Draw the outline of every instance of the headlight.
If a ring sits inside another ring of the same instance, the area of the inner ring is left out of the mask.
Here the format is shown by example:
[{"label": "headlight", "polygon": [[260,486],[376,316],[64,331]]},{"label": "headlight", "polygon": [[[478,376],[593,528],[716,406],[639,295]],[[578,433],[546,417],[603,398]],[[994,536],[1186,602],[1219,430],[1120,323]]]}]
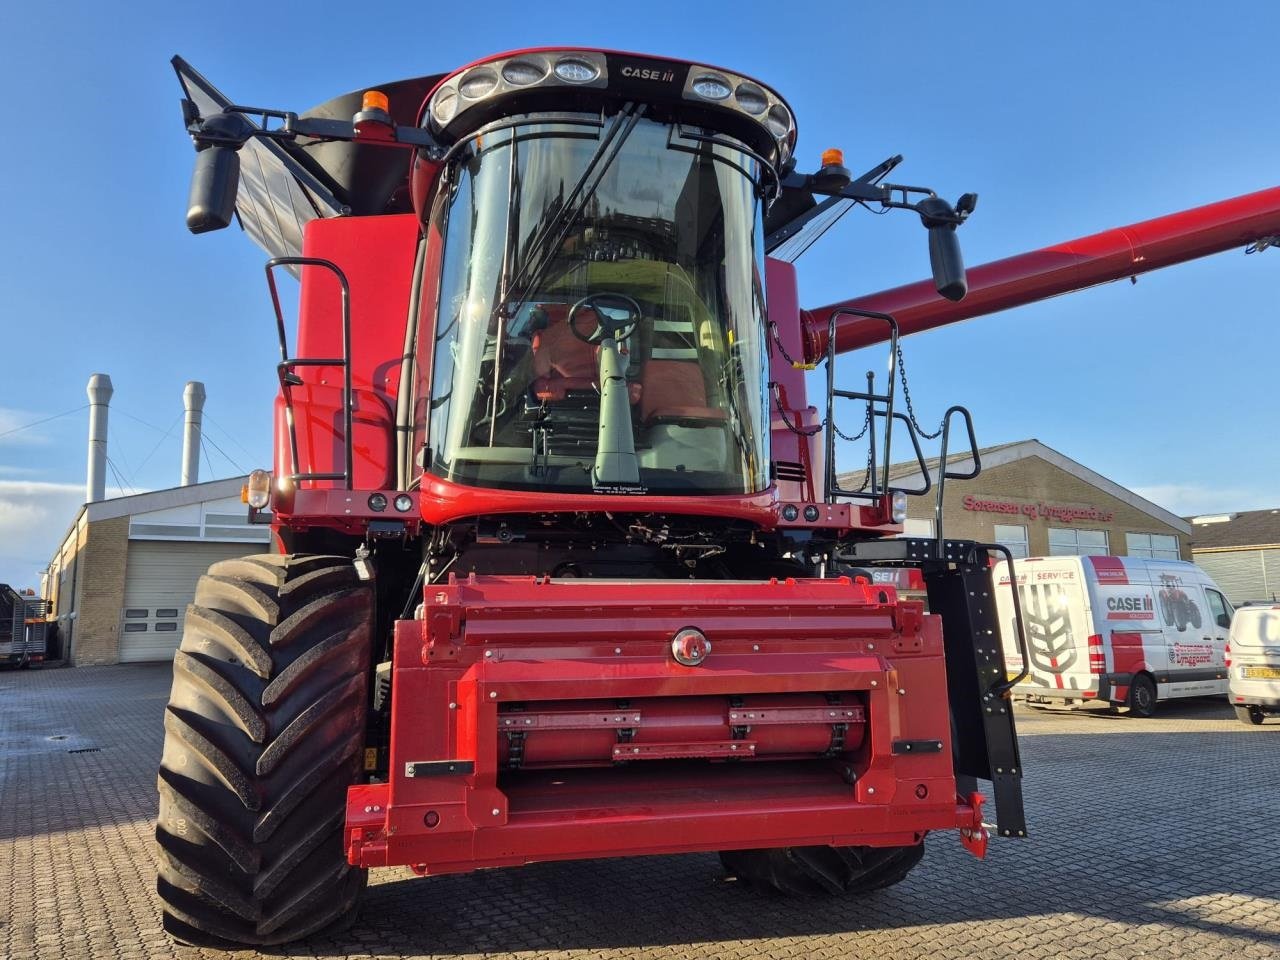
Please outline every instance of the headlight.
[{"label": "headlight", "polygon": [[498,75],[489,69],[482,68],[470,72],[460,84],[459,88],[462,95],[469,99],[480,99],[492,92],[498,85]]},{"label": "headlight", "polygon": [[697,95],[710,100],[720,101],[729,97],[732,91],[726,80],[722,77],[708,74],[697,77],[692,81],[691,88]]},{"label": "headlight", "polygon": [[770,109],[765,121],[765,125],[775,137],[781,139],[787,136],[791,128],[791,119],[789,111],[779,103]]},{"label": "headlight", "polygon": [[892,493],[891,506],[891,518],[893,523],[903,523],[907,515],[907,494],[902,491],[896,491]]},{"label": "headlight", "polygon": [[246,487],[244,500],[250,507],[260,510],[268,505],[270,498],[271,475],[268,471],[257,469],[250,473]]},{"label": "headlight", "polygon": [[768,105],[767,97],[763,90],[754,84],[748,83],[743,83],[738,86],[736,93],[736,99],[740,107],[749,113],[755,115],[764,113]]},{"label": "headlight", "polygon": [[522,60],[513,60],[504,65],[502,69],[502,75],[505,80],[514,85],[521,86],[540,81],[546,74],[546,68],[530,61]]},{"label": "headlight", "polygon": [[370,509],[377,512],[381,512],[385,510],[387,505],[387,497],[381,493],[375,493],[370,495],[367,502]]},{"label": "headlight", "polygon": [[395,509],[399,512],[407,512],[412,509],[414,504],[413,497],[406,493],[401,493],[396,496],[393,502]]},{"label": "headlight", "polygon": [[441,126],[447,125],[453,118],[457,111],[458,101],[457,91],[445,87],[433,99],[431,107],[431,113],[436,122]]},{"label": "headlight", "polygon": [[566,56],[559,59],[554,66],[554,72],[560,79],[570,83],[588,83],[596,79],[600,74],[599,68],[594,64],[583,58]]}]

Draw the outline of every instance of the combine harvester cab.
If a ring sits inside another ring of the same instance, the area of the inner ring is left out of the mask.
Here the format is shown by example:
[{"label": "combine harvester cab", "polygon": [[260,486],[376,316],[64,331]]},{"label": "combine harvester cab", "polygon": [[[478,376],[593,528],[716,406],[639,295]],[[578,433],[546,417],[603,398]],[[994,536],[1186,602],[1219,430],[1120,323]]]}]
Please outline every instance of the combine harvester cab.
[{"label": "combine harvester cab", "polygon": [[[900,881],[920,858],[927,833],[954,828],[976,854],[986,851],[981,780],[992,782],[999,835],[1025,836],[1019,758],[990,570],[1003,548],[943,538],[942,488],[981,469],[969,413],[953,406],[938,425],[942,453],[931,471],[913,414],[897,408],[899,321],[866,303],[801,312],[793,261],[834,219],[859,202],[915,212],[927,231],[935,299],[962,310],[967,281],[955,234],[977,202],[885,182],[898,156],[855,178],[832,150],[812,175],[795,169],[796,124],[787,102],[761,82],[715,67],[599,50],[540,49],[492,57],[455,71],[337,98],[306,114],[237,106],[175,57],[197,159],[187,220],[194,233],[239,224],[266,252],[280,350],[274,469],[254,472],[244,493],[253,518],[273,525],[278,553],[216,564],[198,586],[177,657],[159,780],[159,887],[169,932],[194,945],[271,944],[300,938],[352,914],[370,866],[404,865],[431,875],[555,859],[718,850],[728,870],[750,883],[787,892],[861,893]],[[880,342],[888,352],[888,378],[849,389],[835,383],[835,351]],[[937,539],[901,538],[907,496],[937,492]],[[865,444],[867,468],[860,487],[841,489],[834,470],[837,435]],[[912,571],[927,588],[929,610],[875,580],[877,567]],[[300,279],[299,331],[291,345],[276,283],[284,270]],[[890,459],[907,443],[927,482],[910,491],[890,483]],[[825,363],[826,396],[810,405],[805,371]],[[970,468],[948,466],[958,430]]]}]

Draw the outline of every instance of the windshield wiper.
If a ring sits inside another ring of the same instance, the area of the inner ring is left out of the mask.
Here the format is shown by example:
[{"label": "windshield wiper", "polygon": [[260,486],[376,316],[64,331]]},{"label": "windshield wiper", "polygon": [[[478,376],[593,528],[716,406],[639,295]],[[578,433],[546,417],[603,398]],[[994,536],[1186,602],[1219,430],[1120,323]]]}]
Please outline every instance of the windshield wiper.
[{"label": "windshield wiper", "polygon": [[645,104],[626,103],[615,117],[559,211],[548,221],[533,241],[520,269],[507,285],[497,307],[505,311],[508,319],[518,311],[531,291],[538,288],[560,245],[586,209],[607,172],[646,110]]}]

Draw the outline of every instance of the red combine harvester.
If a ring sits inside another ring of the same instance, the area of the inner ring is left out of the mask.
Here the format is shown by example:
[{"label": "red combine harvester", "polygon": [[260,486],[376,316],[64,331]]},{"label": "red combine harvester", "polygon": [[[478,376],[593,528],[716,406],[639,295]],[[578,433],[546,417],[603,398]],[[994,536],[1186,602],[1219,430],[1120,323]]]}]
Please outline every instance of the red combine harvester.
[{"label": "red combine harvester", "polygon": [[[969,413],[953,406],[941,421],[942,458],[930,479],[914,415],[895,407],[899,334],[1047,295],[1042,273],[1064,290],[1083,285],[1092,254],[1046,254],[1021,272],[979,270],[969,299],[955,232],[977,201],[884,182],[900,156],[854,178],[832,151],[813,175],[796,171],[794,115],[771,88],[729,70],[653,57],[585,49],[540,49],[491,57],[448,74],[413,79],[334,99],[305,115],[235,105],[177,57],[187,127],[198,149],[187,225],[200,233],[238,220],[266,251],[281,352],[274,471],[253,473],[246,494],[254,518],[272,524],[279,553],[216,564],[199,583],[176,660],[159,783],[159,889],[170,934],[195,945],[271,944],[296,939],[352,915],[370,866],[403,865],[432,875],[558,859],[718,850],[732,875],[775,891],[857,894],[899,882],[921,858],[926,834],[953,828],[978,856],[986,847],[979,779],[993,782],[998,834],[1025,837],[1019,756],[989,572],[996,545],[900,537],[907,500],[962,478],[946,461],[954,428],[979,469]],[[927,229],[934,282],[805,314],[790,261],[854,204],[913,210]],[[834,352],[883,342],[889,350],[887,381],[848,391],[833,383]],[[867,443],[867,467],[860,487],[841,489],[833,466],[836,436]],[[1280,196],[1269,196],[1259,222],[1222,233],[1220,249],[1280,233]],[[911,491],[890,484],[892,440],[907,439],[927,481]],[[292,350],[274,282],[280,268],[300,279],[300,318]],[[931,613],[870,575],[877,566],[909,571],[926,585]],[[807,403],[804,370],[826,362],[825,414]],[[1119,276],[1208,252],[1184,243],[1185,254],[1129,260]],[[838,431],[835,406],[853,406],[857,434]]]}]

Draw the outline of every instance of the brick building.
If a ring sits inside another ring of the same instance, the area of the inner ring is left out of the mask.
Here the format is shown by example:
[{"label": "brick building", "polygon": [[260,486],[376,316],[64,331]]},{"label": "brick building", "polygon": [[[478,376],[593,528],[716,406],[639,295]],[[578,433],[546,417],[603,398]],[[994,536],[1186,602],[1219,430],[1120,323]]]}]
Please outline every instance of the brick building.
[{"label": "brick building", "polygon": [[[945,486],[944,521],[948,537],[1006,544],[1016,556],[1046,556],[1058,554],[1134,555],[1166,559],[1190,559],[1190,523],[1034,439],[980,449],[981,474],[973,480],[948,480]],[[908,497],[907,534],[933,537],[936,486],[928,495]],[[918,488],[923,485],[918,463],[894,465],[890,472],[894,487]],[[968,456],[948,462],[950,472],[966,472],[973,468]],[[840,475],[841,487],[858,487],[862,475],[851,473]],[[936,474],[937,461],[929,461],[930,474]]]},{"label": "brick building", "polygon": [[249,524],[240,496],[244,476],[84,504],[78,513],[44,575],[41,595],[50,601],[62,657],[76,665],[171,659],[180,637],[182,619],[199,576],[215,561],[268,550],[270,532],[268,527]]}]

